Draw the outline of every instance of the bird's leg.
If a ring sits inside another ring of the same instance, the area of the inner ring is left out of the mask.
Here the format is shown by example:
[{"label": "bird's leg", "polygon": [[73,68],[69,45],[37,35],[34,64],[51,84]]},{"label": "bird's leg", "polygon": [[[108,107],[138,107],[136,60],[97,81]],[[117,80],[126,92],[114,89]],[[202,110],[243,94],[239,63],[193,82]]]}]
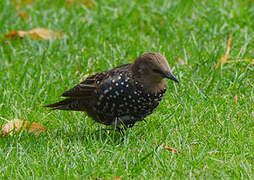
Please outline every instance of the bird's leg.
[{"label": "bird's leg", "polygon": [[[118,132],[120,132],[123,136],[125,133],[126,130],[128,130],[126,129],[130,127],[128,122],[129,122],[130,119],[128,115],[125,116],[117,117],[112,123],[113,128],[118,130]],[[132,124],[131,128],[133,126]]]},{"label": "bird's leg", "polygon": [[123,136],[124,134],[124,133],[128,128],[132,128],[135,124],[137,121],[141,121],[145,119],[142,117],[137,117],[126,115],[124,116],[118,117],[112,122],[112,127],[113,125],[114,129],[117,129]]}]

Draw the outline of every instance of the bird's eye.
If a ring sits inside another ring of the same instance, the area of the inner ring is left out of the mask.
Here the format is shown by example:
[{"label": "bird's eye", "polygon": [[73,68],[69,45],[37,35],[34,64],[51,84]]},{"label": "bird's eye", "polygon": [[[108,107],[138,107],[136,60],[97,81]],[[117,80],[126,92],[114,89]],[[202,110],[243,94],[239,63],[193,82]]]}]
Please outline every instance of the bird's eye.
[{"label": "bird's eye", "polygon": [[153,72],[163,75],[165,74],[161,71],[157,69],[153,69]]}]

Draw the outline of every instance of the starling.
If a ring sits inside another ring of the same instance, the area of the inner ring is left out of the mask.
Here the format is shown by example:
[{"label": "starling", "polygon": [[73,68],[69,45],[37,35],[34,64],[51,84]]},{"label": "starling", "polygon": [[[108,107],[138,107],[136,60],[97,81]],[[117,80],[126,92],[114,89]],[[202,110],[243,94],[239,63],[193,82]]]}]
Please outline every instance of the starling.
[{"label": "starling", "polygon": [[179,83],[179,82],[170,71],[170,70],[167,60],[160,53],[145,53],[139,57],[131,64],[127,64],[102,72],[96,74],[89,77],[85,80],[71,89],[63,93],[61,96],[67,98],[59,102],[45,106],[53,109],[54,110],[63,110],[86,111],[88,115],[97,122],[107,125],[111,125],[121,130],[120,127],[129,128],[133,127],[136,122],[144,120],[144,118],[152,113],[159,104],[166,90],[167,83],[166,83],[165,78],[167,78]]}]

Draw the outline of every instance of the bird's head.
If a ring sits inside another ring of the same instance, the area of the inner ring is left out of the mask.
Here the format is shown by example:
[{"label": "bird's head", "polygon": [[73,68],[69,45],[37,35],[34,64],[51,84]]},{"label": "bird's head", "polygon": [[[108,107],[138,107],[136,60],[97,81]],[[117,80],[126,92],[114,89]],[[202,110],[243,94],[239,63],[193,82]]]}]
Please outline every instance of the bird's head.
[{"label": "bird's head", "polygon": [[142,55],[135,60],[133,64],[133,68],[132,69],[135,75],[140,79],[145,79],[145,81],[149,81],[153,83],[160,82],[165,78],[167,78],[179,83],[179,82],[175,76],[170,72],[170,69],[167,61],[165,58],[165,57],[158,53],[150,52],[151,53],[146,53]]}]

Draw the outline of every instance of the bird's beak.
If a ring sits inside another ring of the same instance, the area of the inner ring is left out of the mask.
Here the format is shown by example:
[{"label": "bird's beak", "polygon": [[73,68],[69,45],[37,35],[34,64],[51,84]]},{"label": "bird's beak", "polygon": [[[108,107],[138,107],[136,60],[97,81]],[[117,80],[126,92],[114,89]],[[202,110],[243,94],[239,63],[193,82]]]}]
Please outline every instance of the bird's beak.
[{"label": "bird's beak", "polygon": [[176,77],[170,72],[166,73],[166,78],[170,79],[178,83],[180,83]]}]

